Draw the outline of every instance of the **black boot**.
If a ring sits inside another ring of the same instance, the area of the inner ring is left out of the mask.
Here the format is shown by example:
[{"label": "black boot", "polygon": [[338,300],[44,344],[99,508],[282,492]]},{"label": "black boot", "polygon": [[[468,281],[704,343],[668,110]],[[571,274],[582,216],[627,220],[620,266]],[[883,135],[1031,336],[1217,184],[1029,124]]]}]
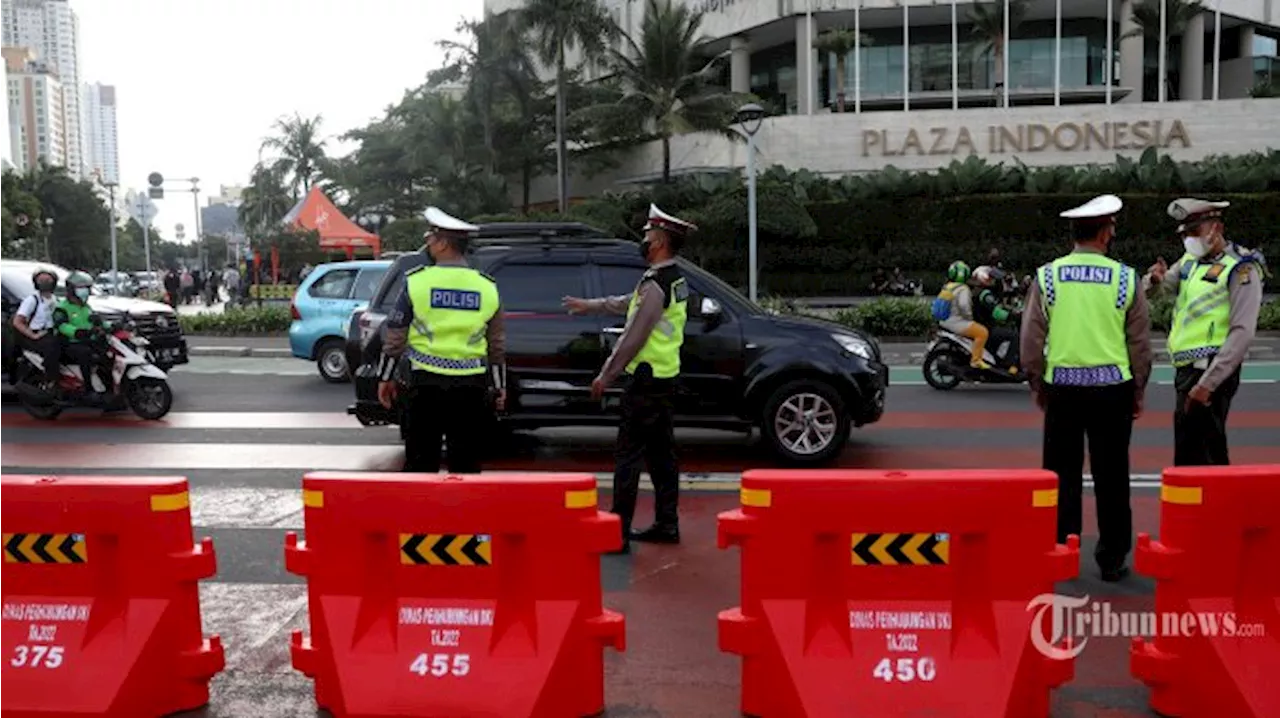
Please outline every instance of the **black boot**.
[{"label": "black boot", "polygon": [[672,526],[661,526],[656,524],[641,531],[634,531],[630,532],[630,539],[639,542],[661,544],[680,544],[680,537],[678,527]]}]

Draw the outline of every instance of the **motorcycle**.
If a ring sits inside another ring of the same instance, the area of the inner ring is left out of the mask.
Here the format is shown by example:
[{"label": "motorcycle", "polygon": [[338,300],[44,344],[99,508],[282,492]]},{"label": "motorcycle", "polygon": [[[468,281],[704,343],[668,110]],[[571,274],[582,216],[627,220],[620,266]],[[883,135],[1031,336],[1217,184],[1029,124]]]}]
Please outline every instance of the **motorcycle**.
[{"label": "motorcycle", "polygon": [[[142,419],[157,420],[166,415],[172,407],[173,395],[165,373],[152,363],[147,348],[149,341],[124,326],[104,330],[106,350],[112,364],[111,378],[115,401],[123,403]],[[78,407],[101,407],[103,403],[94,400],[106,389],[96,371],[88,380],[94,393],[85,390],[85,380],[78,365],[61,365],[59,379],[55,387],[45,380],[43,357],[28,349],[24,348],[14,375],[14,384],[24,409],[36,419],[55,420],[64,409]]]},{"label": "motorcycle", "polygon": [[927,347],[922,367],[925,380],[932,388],[945,391],[954,389],[962,383],[1016,384],[1027,382],[1027,378],[1016,361],[1018,336],[1016,332],[1009,335],[993,333],[983,353],[984,359],[991,368],[983,369],[971,367],[970,362],[973,339],[938,327],[933,338]]}]

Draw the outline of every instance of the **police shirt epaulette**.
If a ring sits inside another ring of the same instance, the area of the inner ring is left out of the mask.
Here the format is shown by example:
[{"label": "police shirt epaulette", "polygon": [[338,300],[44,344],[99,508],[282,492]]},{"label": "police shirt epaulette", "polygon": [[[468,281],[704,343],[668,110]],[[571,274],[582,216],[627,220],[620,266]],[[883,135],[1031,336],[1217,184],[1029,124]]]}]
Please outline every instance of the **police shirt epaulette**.
[{"label": "police shirt epaulette", "polygon": [[477,270],[477,273],[481,276],[497,285],[496,279],[491,275],[485,272]]},{"label": "police shirt epaulette", "polygon": [[420,265],[409,270],[405,272],[405,276],[407,277],[412,274],[422,270],[430,265]]}]

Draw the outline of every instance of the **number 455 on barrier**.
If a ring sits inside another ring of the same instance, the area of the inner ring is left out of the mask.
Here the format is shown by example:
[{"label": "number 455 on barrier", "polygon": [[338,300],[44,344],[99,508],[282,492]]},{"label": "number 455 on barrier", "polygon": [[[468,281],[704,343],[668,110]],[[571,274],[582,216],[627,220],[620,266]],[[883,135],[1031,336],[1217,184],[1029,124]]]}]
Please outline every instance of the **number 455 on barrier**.
[{"label": "number 455 on barrier", "polygon": [[454,676],[461,677],[469,673],[470,656],[466,654],[436,654],[432,656],[425,653],[420,653],[411,664],[410,671],[422,677],[429,675],[438,678],[450,673]]},{"label": "number 455 on barrier", "polygon": [[924,657],[919,659],[907,658],[900,658],[896,660],[896,673],[891,658],[883,658],[876,666],[873,671],[873,676],[881,679],[887,683],[896,680],[900,682],[910,682],[916,680],[928,682],[933,680],[936,676],[936,665],[932,658]]}]

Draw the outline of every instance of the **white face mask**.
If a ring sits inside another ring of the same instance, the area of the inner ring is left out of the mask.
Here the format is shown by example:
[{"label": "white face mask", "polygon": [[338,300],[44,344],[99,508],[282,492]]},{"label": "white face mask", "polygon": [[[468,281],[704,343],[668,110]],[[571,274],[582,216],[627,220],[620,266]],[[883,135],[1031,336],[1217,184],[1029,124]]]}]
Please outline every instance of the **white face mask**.
[{"label": "white face mask", "polygon": [[1204,240],[1199,237],[1191,236],[1184,237],[1184,247],[1187,253],[1198,259],[1206,255],[1209,249],[1208,245]]}]

